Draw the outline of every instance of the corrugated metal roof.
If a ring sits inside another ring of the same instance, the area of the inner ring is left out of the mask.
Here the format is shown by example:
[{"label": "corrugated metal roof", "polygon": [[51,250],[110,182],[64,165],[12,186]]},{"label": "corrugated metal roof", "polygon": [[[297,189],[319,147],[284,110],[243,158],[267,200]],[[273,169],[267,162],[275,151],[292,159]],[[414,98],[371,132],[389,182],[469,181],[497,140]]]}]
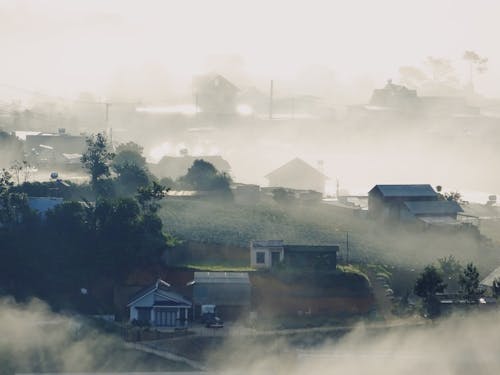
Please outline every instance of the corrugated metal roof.
[{"label": "corrugated metal roof", "polygon": [[308,252],[312,253],[317,252],[338,252],[339,250],[339,245],[284,245],[285,253],[288,252]]},{"label": "corrugated metal roof", "polygon": [[427,184],[416,184],[414,185],[376,185],[372,188],[370,192],[377,190],[381,193],[383,197],[436,197],[437,199],[437,194],[434,190],[431,185]]},{"label": "corrugated metal roof", "polygon": [[194,284],[205,283],[231,283],[250,284],[248,273],[238,272],[194,272]]},{"label": "corrugated metal roof", "polygon": [[442,200],[437,201],[412,201],[404,202],[404,204],[409,211],[415,215],[451,215],[456,214],[464,211],[458,203],[454,201]]}]

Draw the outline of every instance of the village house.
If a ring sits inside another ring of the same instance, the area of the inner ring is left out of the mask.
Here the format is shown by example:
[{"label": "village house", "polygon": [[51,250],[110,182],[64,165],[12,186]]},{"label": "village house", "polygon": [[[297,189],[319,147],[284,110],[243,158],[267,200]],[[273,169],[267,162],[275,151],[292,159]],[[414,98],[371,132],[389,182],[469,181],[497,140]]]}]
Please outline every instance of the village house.
[{"label": "village house", "polygon": [[269,180],[268,187],[280,187],[298,190],[311,190],[323,194],[325,189],[325,183],[328,177],[299,158],[295,158],[277,169],[264,176]]},{"label": "village house", "polygon": [[279,264],[284,264],[289,266],[306,270],[311,269],[325,269],[332,270],[336,268],[337,262],[338,245],[294,245],[284,244],[282,240],[256,240],[251,242],[250,247],[250,263],[252,267],[261,268],[271,268]]},{"label": "village house", "polygon": [[393,221],[409,224],[416,224],[420,225],[424,228],[433,227],[461,227],[464,223],[459,219],[458,215],[463,213],[463,209],[457,201],[443,199],[430,185],[377,185],[369,192],[368,203],[368,211],[369,217],[380,220]]},{"label": "village house", "polygon": [[203,305],[215,305],[217,313],[222,319],[235,319],[249,312],[251,301],[251,286],[248,273],[240,272],[195,272],[193,280],[187,284],[192,287],[192,297],[194,306],[193,313],[193,320],[200,316]]},{"label": "village house", "polygon": [[189,311],[192,307],[192,303],[179,294],[173,291],[170,285],[159,278],[154,284],[138,292],[131,297],[127,306],[130,310],[129,319],[132,322],[136,322],[157,327],[178,328],[185,328],[188,324]]},{"label": "village house", "polygon": [[202,114],[215,115],[234,115],[236,112],[236,100],[239,89],[223,76],[216,74],[210,74],[208,75],[199,76],[194,78],[193,87],[195,95],[197,107],[200,109]]},{"label": "village house", "polygon": [[420,185],[377,185],[370,190],[368,196],[368,210],[370,218],[390,220],[399,220],[401,215],[401,210],[408,210],[405,206],[405,202],[412,202],[437,201],[439,197],[430,184],[422,184]]}]

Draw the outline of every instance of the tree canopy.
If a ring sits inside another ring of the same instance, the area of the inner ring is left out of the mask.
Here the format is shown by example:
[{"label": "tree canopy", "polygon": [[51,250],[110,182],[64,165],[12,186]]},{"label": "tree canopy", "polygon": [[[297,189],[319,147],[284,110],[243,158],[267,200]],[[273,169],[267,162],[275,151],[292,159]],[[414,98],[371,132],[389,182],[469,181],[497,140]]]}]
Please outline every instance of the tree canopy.
[{"label": "tree canopy", "polygon": [[114,157],[114,153],[110,152],[109,149],[107,140],[104,134],[99,133],[96,135],[92,135],[86,138],[87,149],[83,154],[81,158],[82,165],[90,174],[92,187],[97,190],[99,179],[110,176],[109,164]]}]

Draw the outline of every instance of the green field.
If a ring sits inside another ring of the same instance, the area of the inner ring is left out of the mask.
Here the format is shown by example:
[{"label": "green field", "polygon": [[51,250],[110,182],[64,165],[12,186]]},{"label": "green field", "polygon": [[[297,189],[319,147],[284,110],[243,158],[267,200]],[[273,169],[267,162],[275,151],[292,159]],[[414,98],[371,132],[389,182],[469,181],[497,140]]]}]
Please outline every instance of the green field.
[{"label": "green field", "polygon": [[[242,206],[231,203],[223,203],[219,201],[181,200],[168,199],[163,204],[160,214],[166,230],[181,240],[213,245],[234,246],[246,252],[252,239],[283,239],[286,243],[317,244],[340,244],[342,257],[346,256],[346,231],[349,232],[350,259],[355,262],[392,265],[419,268],[440,258],[452,254],[463,263],[472,261],[478,265],[483,274],[500,265],[500,254],[496,249],[496,243],[472,233],[423,231],[413,230],[395,225],[389,226],[380,224],[368,219],[356,216],[348,211],[339,211],[331,206],[320,205],[283,207],[272,203],[253,206]],[[209,264],[215,267],[220,262],[228,268],[227,259],[215,259]],[[197,258],[185,263],[198,264]],[[235,266],[243,267],[249,265],[238,262]]]}]

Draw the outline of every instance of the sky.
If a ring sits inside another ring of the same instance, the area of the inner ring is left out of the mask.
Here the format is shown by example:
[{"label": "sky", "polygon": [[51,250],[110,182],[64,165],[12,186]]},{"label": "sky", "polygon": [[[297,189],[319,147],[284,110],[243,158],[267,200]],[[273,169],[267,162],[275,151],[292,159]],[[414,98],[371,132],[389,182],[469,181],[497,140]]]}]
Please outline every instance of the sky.
[{"label": "sky", "polygon": [[396,78],[399,67],[405,65],[421,66],[428,56],[448,58],[466,79],[466,66],[462,59],[463,52],[469,49],[489,58],[489,71],[476,81],[477,91],[489,96],[500,96],[500,86],[494,83],[500,78],[500,54],[495,36],[500,34],[500,2],[493,0],[423,0],[415,1],[399,0],[299,1],[285,0],[249,1],[227,0],[139,1],[107,0],[36,0],[2,0],[0,4],[0,44],[3,48],[0,63],[0,84],[38,90],[55,95],[72,96],[85,90],[102,96],[109,95],[110,87],[119,83],[134,87],[159,82],[174,89],[186,87],[192,76],[216,68],[229,67],[236,79],[259,85],[272,79],[292,80],[304,69],[320,65],[332,70],[337,80],[346,84],[357,80],[370,79],[380,86],[389,78]]}]

